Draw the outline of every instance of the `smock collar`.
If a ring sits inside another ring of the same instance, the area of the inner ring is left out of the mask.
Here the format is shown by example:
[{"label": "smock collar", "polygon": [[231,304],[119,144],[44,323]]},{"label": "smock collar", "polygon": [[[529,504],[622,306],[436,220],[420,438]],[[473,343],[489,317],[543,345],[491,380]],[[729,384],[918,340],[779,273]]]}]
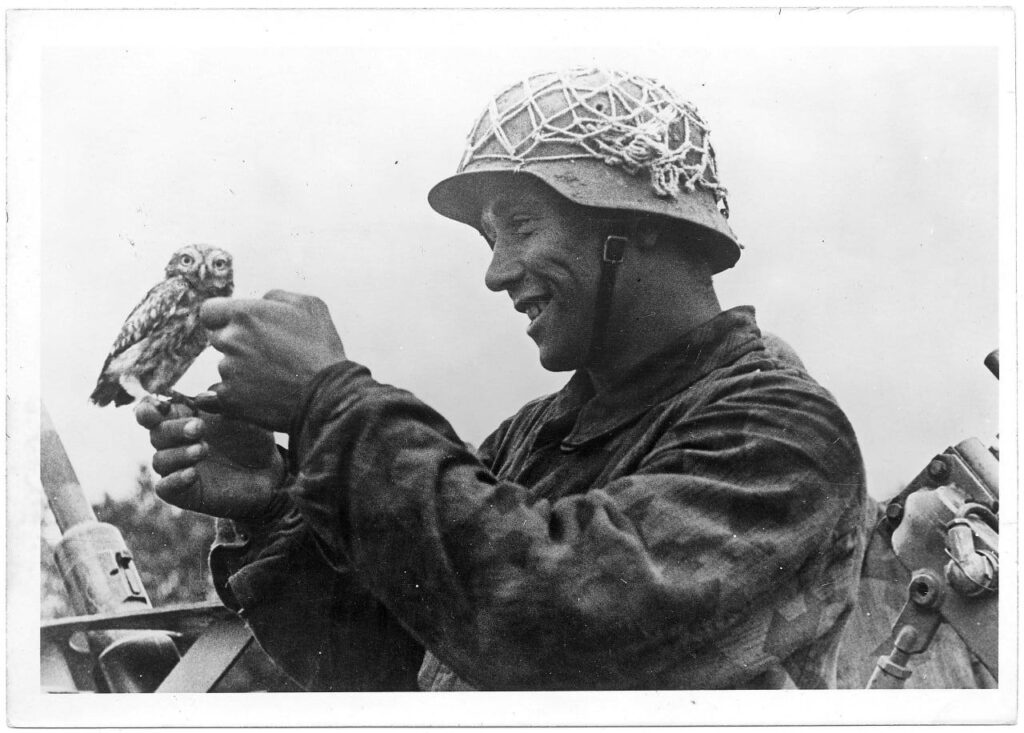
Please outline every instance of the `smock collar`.
[{"label": "smock collar", "polygon": [[596,394],[588,374],[583,370],[577,371],[563,389],[555,395],[535,444],[540,444],[559,439],[564,450],[571,450],[617,429],[663,401],[684,390],[714,370],[730,364],[749,352],[764,349],[753,306],[740,306],[725,311],[688,332],[673,344],[622,373],[614,388],[600,395]]}]

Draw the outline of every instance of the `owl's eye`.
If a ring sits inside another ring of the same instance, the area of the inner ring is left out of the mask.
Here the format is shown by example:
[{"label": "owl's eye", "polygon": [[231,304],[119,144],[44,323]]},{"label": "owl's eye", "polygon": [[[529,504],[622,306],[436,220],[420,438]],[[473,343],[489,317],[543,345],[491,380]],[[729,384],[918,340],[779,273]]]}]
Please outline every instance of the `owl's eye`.
[{"label": "owl's eye", "polygon": [[188,255],[182,255],[180,259],[181,264],[187,266],[193,264],[194,260],[192,256]]},{"label": "owl's eye", "polygon": [[213,266],[218,269],[224,269],[227,265],[227,261],[222,258],[218,258],[213,261]]}]

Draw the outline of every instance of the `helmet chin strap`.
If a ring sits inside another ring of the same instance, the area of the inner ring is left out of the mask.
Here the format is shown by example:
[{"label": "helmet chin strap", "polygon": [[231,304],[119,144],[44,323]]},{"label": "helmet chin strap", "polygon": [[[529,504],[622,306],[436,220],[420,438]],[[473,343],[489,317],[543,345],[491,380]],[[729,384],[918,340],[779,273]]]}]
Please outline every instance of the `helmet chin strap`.
[{"label": "helmet chin strap", "polygon": [[595,298],[594,317],[589,350],[585,366],[590,366],[597,362],[603,354],[607,335],[607,327],[612,308],[615,282],[619,266],[623,260],[625,249],[630,240],[628,234],[628,227],[622,224],[615,223],[603,242],[601,265],[597,290]]}]

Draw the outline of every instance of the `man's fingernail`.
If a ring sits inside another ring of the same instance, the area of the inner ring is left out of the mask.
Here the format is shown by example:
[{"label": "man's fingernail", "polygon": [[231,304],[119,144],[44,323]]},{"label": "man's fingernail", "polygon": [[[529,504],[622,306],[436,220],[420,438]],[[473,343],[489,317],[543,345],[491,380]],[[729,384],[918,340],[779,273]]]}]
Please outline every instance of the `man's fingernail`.
[{"label": "man's fingernail", "polygon": [[189,447],[187,451],[189,458],[195,459],[199,459],[205,456],[206,452],[206,447],[204,443],[200,443]]},{"label": "man's fingernail", "polygon": [[186,437],[197,437],[201,433],[202,423],[200,420],[191,420],[185,424],[183,431]]},{"label": "man's fingernail", "polygon": [[197,407],[202,411],[218,415],[221,411],[221,406],[218,394],[212,391],[200,392],[195,396],[194,401]]},{"label": "man's fingernail", "polygon": [[190,467],[181,470],[180,475],[181,480],[186,483],[190,483],[194,482],[197,476],[195,469]]}]

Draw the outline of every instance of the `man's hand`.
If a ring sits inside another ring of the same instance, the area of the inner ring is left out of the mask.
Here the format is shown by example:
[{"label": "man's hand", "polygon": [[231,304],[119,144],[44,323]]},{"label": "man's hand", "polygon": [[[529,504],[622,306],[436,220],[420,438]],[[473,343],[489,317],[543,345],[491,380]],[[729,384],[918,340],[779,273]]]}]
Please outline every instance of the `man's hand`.
[{"label": "man's hand", "polygon": [[155,486],[157,496],[181,508],[249,523],[257,523],[270,519],[268,515],[280,494],[285,472],[284,465],[271,433],[250,423],[206,413],[195,415],[185,405],[173,404],[164,415],[152,399],[146,398],[135,407],[136,422],[149,430],[152,446],[157,449],[153,459],[154,470],[162,477]]},{"label": "man's hand", "polygon": [[213,387],[227,414],[247,420],[275,431],[287,431],[293,419],[299,397],[309,380],[325,367],[345,360],[345,352],[326,305],[318,298],[274,290],[259,300],[211,298],[202,305],[201,321],[211,333],[211,344],[224,355],[218,366],[222,382]]}]

